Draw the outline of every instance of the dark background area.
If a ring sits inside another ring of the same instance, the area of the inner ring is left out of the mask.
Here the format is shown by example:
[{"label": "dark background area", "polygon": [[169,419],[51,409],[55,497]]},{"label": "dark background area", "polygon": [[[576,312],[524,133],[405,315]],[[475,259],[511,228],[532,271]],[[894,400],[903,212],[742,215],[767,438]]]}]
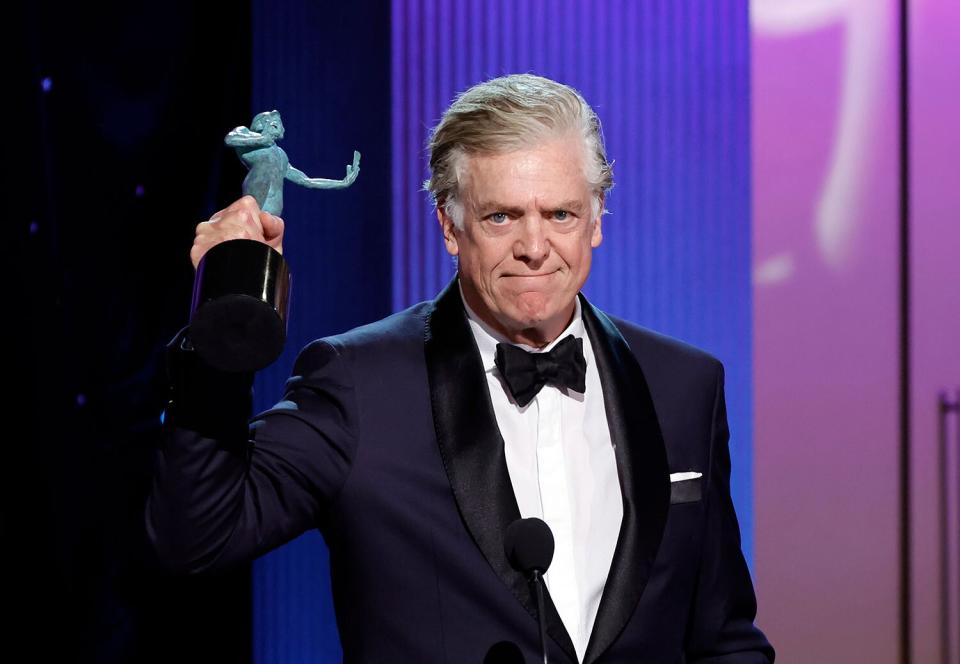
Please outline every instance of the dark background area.
[{"label": "dark background area", "polygon": [[[293,266],[294,282],[288,345],[281,360],[258,376],[259,408],[272,404],[297,352],[308,340],[384,316],[390,309],[390,99],[372,97],[389,89],[389,3],[360,2],[347,7],[286,4],[281,12],[262,3],[192,3],[179,0],[164,3],[22,4],[13,17],[10,120],[19,120],[21,103],[26,107],[26,125],[12,123],[6,171],[14,177],[8,221],[16,239],[9,287],[17,302],[9,375],[8,441],[0,470],[3,595],[13,617],[4,651],[28,653],[28,660],[122,662],[248,662],[253,659],[251,566],[202,577],[178,577],[163,572],[144,534],[143,513],[155,452],[162,443],[161,415],[168,399],[163,348],[188,321],[194,271],[188,255],[197,224],[239,197],[245,169],[223,142],[224,134],[262,110],[283,108],[290,161],[312,176],[340,178],[354,148],[363,151],[362,176],[349,195],[319,197],[289,186],[284,216],[289,226],[284,251]],[[315,36],[308,42],[283,39],[297,30]]]},{"label": "dark background area", "polygon": [[143,507],[150,480],[152,456],[161,439],[161,417],[166,397],[161,350],[187,318],[194,271],[188,256],[196,224],[237,197],[244,167],[221,143],[226,130],[250,118],[250,13],[243,4],[227,8],[187,2],[95,5],[23,4],[23,24],[14,34],[25,60],[12,67],[17,98],[26,101],[27,126],[15,129],[13,209],[9,219],[18,239],[17,256],[22,262],[13,288],[23,298],[17,327],[24,341],[12,344],[19,380],[10,382],[14,407],[2,475],[4,566],[15,623],[4,646],[29,653],[28,660],[94,661],[250,661],[250,569],[204,578],[171,577],[160,570],[143,535]]}]

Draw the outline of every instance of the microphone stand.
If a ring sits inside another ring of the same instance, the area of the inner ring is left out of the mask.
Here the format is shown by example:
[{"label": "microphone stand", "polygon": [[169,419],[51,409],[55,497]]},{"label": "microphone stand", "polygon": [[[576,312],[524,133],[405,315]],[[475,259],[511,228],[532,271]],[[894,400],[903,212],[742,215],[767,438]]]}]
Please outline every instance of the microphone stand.
[{"label": "microphone stand", "polygon": [[543,574],[549,567],[554,554],[555,542],[549,527],[544,521],[538,518],[515,519],[507,528],[504,535],[504,549],[507,559],[512,567],[523,574],[531,585],[536,602],[540,642],[543,664],[549,664],[547,653],[545,605]]},{"label": "microphone stand", "polygon": [[538,616],[539,634],[543,664],[548,664],[546,637],[546,627],[542,576],[538,570],[534,569],[529,580],[533,587],[536,600]]}]

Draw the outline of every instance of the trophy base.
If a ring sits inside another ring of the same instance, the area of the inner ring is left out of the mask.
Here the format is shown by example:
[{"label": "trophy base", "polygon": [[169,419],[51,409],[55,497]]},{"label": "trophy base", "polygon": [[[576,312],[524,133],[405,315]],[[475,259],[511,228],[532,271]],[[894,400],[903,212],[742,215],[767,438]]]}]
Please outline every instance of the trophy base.
[{"label": "trophy base", "polygon": [[190,339],[196,351],[206,363],[222,371],[235,372],[253,372],[268,366],[282,353],[286,338],[290,285],[290,274],[286,262],[278,252],[264,243],[251,240],[232,240],[215,245],[205,254],[198,267],[195,282],[190,327]]}]

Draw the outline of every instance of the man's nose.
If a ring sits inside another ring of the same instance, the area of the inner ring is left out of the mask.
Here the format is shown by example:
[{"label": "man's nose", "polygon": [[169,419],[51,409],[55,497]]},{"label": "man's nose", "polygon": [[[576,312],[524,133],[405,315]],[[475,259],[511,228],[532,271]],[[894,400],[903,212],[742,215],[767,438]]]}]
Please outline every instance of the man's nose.
[{"label": "man's nose", "polygon": [[514,255],[516,259],[530,263],[538,264],[545,260],[549,255],[551,248],[544,219],[534,216],[529,216],[520,220],[519,234],[514,244]]}]

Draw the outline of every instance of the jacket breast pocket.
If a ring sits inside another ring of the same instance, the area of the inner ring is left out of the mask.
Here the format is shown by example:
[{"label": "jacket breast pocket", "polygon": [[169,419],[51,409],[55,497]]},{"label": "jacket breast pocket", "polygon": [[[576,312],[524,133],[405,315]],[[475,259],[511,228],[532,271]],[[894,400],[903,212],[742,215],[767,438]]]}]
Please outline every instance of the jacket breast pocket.
[{"label": "jacket breast pocket", "polygon": [[679,479],[675,480],[671,478],[670,504],[676,504],[696,502],[702,500],[702,477],[690,477],[692,478]]}]

